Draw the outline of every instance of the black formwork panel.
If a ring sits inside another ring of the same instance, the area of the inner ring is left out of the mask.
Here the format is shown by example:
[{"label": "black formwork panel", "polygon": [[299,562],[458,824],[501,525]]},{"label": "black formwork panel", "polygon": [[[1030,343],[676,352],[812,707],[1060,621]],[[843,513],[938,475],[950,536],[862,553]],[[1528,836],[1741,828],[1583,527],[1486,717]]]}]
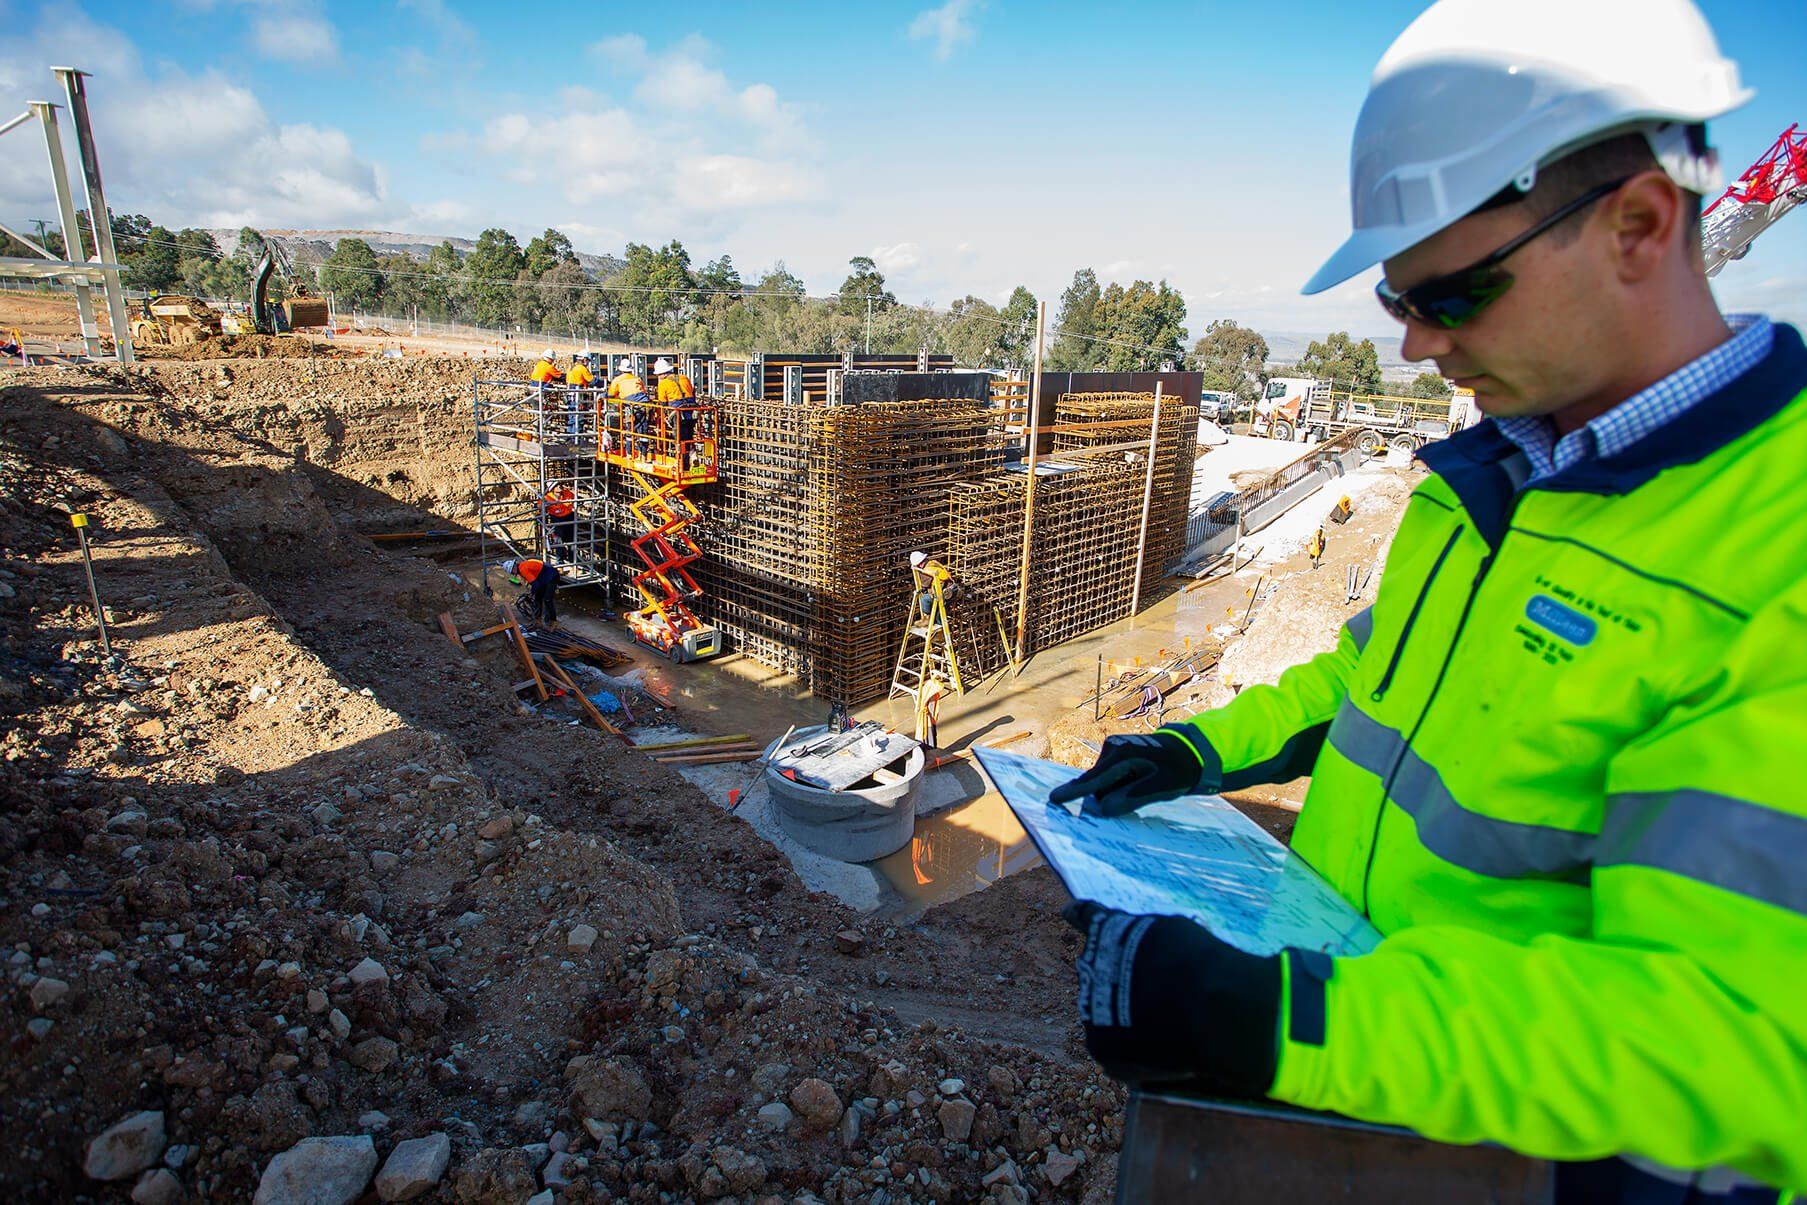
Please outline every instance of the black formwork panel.
[{"label": "black formwork panel", "polygon": [[848,405],[929,400],[969,400],[985,402],[990,400],[991,375],[983,372],[900,372],[856,370],[846,374],[841,381],[841,402]]}]

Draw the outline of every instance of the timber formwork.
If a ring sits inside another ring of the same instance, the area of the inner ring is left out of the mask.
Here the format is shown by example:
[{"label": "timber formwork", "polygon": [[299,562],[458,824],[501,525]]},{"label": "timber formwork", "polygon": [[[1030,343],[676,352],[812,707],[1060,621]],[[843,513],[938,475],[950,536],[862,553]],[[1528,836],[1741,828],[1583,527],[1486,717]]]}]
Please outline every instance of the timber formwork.
[{"label": "timber formwork", "polygon": [[[1154,407],[1152,395],[1069,395],[1058,400],[1054,433],[1057,451],[1037,465],[1024,653],[1028,655],[1127,617],[1136,594],[1134,581],[1144,497],[1148,496],[1148,538],[1142,551],[1143,583],[1138,600],[1143,607],[1170,592],[1166,569],[1183,554],[1190,473],[1196,443],[1197,407],[1184,403],[1163,401],[1152,492],[1149,488],[1146,456]],[[1028,473],[1022,466],[950,490],[945,561],[961,588],[957,632],[962,662],[981,678],[1007,665],[1016,634]]]}]

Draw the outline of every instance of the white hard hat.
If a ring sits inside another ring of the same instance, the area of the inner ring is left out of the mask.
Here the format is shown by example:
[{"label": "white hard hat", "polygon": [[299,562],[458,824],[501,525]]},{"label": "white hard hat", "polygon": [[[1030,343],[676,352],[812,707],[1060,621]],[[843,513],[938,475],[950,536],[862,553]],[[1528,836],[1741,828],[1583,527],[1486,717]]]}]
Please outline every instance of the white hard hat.
[{"label": "white hard hat", "polygon": [[1439,0],[1407,27],[1377,64],[1353,137],[1350,172],[1353,233],[1301,290],[1317,294],[1418,243],[1473,211],[1511,183],[1528,192],[1540,166],[1612,135],[1640,130],[1650,137],[1659,162],[1684,187],[1703,194],[1719,187],[1712,160],[1702,147],[1689,150],[1685,127],[1719,117],[1751,99],[1734,62],[1721,54],[1714,35],[1691,0]]},{"label": "white hard hat", "polygon": [[556,353],[554,349],[548,348],[542,352],[541,359],[550,361],[556,358]]},{"label": "white hard hat", "polygon": [[909,555],[909,561],[912,567],[918,567],[927,560],[926,554],[920,551],[912,551]]},{"label": "white hard hat", "polygon": [[670,361],[662,357],[656,360],[653,366],[654,373],[662,374],[672,372],[673,366]]},{"label": "white hard hat", "polygon": [[501,567],[502,571],[505,575],[512,576],[516,575],[519,567],[519,561],[515,559],[508,559],[503,562]]}]

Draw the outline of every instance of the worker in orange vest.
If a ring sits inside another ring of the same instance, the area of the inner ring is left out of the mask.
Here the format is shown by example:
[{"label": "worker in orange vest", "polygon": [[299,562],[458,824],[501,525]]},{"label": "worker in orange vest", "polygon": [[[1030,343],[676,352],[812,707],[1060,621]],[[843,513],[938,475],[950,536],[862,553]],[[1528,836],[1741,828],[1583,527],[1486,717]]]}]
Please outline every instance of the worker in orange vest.
[{"label": "worker in orange vest", "polygon": [[543,510],[549,531],[551,544],[555,550],[562,548],[569,554],[574,542],[575,529],[574,506],[574,492],[568,485],[558,485],[543,495]]},{"label": "worker in orange vest", "polygon": [[556,592],[563,579],[555,565],[538,559],[511,559],[503,562],[502,569],[512,583],[528,585],[532,620],[536,625],[550,630],[558,628],[556,602]]},{"label": "worker in orange vest", "polygon": [[570,367],[565,371],[564,378],[567,388],[567,432],[575,437],[580,431],[580,416],[584,402],[583,388],[595,385],[595,377],[582,356],[573,355]]}]

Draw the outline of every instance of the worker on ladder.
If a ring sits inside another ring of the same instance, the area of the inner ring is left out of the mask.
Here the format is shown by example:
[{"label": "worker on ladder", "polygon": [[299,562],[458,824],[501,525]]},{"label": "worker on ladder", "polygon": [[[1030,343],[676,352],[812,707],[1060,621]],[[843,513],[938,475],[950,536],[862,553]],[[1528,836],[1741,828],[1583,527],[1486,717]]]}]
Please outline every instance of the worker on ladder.
[{"label": "worker on ladder", "polygon": [[939,701],[948,693],[963,694],[947,603],[959,592],[950,570],[921,551],[914,551],[908,556],[912,577],[912,600],[889,697],[908,697],[913,701],[916,739],[931,745],[936,743]]},{"label": "worker on ladder", "polygon": [[[1492,1143],[1553,1162],[1537,1199],[1561,1202],[1773,1205],[1807,1191],[1807,802],[1800,765],[1807,742],[1807,582],[1799,467],[1807,461],[1807,347],[1797,329],[1759,314],[1721,314],[1705,274],[1697,213],[1717,174],[1705,126],[1751,96],[1691,0],[1438,0],[1397,39],[1375,68],[1350,155],[1354,233],[1303,289],[1314,294],[1380,265],[1377,301],[1403,325],[1402,352],[1472,386],[1487,420],[1417,451],[1426,468],[1404,509],[1373,606],[1348,617],[1332,648],[1215,708],[1148,733],[1108,737],[1092,769],[1048,794],[1106,818],[1164,800],[1311,777],[1290,847],[1382,936],[1366,953],[1238,949],[1194,921],[1082,904],[1081,1015],[1087,1046],[1106,1068],[1139,1083],[1177,1082],[1393,1126],[1450,1144]],[[1432,1198],[1483,1195],[1460,1182]]]}]

